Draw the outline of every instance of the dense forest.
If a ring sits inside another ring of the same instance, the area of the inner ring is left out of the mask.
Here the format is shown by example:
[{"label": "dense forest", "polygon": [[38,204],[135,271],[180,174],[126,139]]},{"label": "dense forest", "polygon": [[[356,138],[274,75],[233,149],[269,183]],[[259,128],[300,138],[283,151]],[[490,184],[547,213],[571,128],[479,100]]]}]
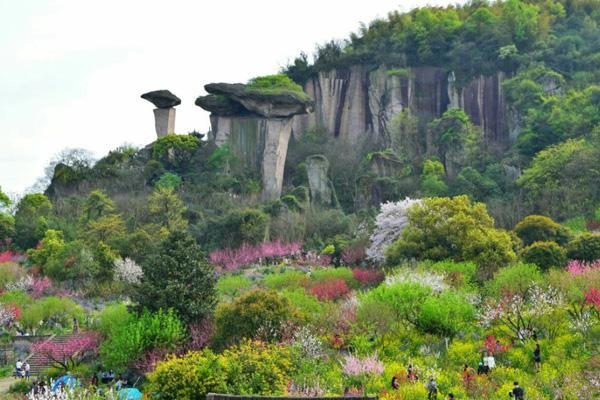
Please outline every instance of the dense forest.
[{"label": "dense forest", "polygon": [[[593,399],[600,392],[598,342],[600,335],[600,4],[598,0],[510,0],[495,3],[475,0],[463,5],[419,8],[406,13],[395,12],[363,26],[345,41],[324,43],[309,57],[303,53],[276,75],[251,80],[268,85],[254,90],[276,92],[297,91],[320,74],[361,65],[384,69],[389,76],[408,78],[415,67],[436,67],[457,77],[457,88],[477,77],[503,73],[501,88],[516,134],[508,141],[493,144],[463,109],[450,107],[440,115],[427,118],[408,107],[392,117],[388,134],[349,143],[314,125],[292,137],[286,156],[282,197],[265,202],[261,197],[261,177],[246,168],[239,154],[211,139],[211,133],[169,134],[142,148],[120,146],[98,161],[81,149],[65,150],[50,163],[38,190],[13,200],[0,191],[0,326],[5,338],[20,334],[66,334],[77,319],[89,341],[66,358],[34,344],[31,351],[46,352],[49,369],[39,373],[52,378],[69,371],[85,380],[108,367],[141,380],[158,399],[196,399],[211,391],[249,394],[317,396],[344,392],[376,394],[390,400],[427,398],[426,378],[436,376],[441,396],[453,391],[457,398],[505,398],[516,379],[526,384],[530,399]],[[327,202],[310,192],[307,162],[309,157],[319,157],[327,166],[327,185],[332,195]],[[481,351],[496,356],[496,372],[475,374]],[[541,341],[544,361],[541,372],[528,353]],[[417,367],[422,385],[416,385],[407,364]],[[400,389],[389,386],[396,378]]]}]

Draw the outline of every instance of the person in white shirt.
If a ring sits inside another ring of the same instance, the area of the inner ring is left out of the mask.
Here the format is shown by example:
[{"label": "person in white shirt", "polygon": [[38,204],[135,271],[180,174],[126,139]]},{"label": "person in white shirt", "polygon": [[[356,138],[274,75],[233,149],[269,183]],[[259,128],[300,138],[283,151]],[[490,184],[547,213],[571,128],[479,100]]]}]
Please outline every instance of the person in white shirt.
[{"label": "person in white shirt", "polygon": [[24,363],[24,364],[25,377],[28,381],[30,377],[30,364],[27,362]]},{"label": "person in white shirt", "polygon": [[22,364],[21,359],[18,359],[16,363],[15,377],[19,378],[21,374]]},{"label": "person in white shirt", "polygon": [[484,358],[484,362],[487,361],[487,364],[490,370],[491,370],[496,367],[495,359],[493,355],[493,354],[488,352],[486,357]]}]

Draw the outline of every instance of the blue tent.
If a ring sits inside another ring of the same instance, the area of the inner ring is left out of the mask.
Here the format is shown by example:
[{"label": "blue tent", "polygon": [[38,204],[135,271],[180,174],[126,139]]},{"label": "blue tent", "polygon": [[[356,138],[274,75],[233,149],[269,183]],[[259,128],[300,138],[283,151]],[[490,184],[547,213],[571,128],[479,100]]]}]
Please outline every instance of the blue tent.
[{"label": "blue tent", "polygon": [[78,380],[74,377],[70,375],[65,375],[53,381],[51,388],[51,391],[54,392],[59,389],[63,383],[66,388],[72,388],[70,389],[77,387],[79,384]]},{"label": "blue tent", "polygon": [[118,400],[138,400],[142,399],[142,393],[136,388],[126,388],[118,391],[117,396]]}]

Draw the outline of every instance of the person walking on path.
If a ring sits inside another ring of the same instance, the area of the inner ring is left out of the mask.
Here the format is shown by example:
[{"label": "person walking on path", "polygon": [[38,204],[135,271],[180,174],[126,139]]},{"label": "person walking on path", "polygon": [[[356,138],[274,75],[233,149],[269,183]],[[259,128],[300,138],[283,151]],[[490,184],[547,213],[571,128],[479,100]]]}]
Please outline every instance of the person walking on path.
[{"label": "person walking on path", "polygon": [[509,396],[515,400],[524,400],[524,388],[520,387],[518,382],[516,380],[513,384],[513,388],[511,392],[509,392]]},{"label": "person walking on path", "polygon": [[23,364],[20,358],[19,358],[16,363],[15,366],[15,378],[20,378],[21,376],[21,371]]},{"label": "person walking on path", "polygon": [[25,362],[23,367],[24,369],[25,375],[25,379],[28,380],[30,379],[30,364],[27,362]]},{"label": "person walking on path", "polygon": [[536,343],[536,347],[533,353],[533,357],[535,366],[536,373],[540,371],[541,363],[541,351],[539,343]]},{"label": "person walking on path", "polygon": [[438,391],[436,382],[434,378],[430,376],[429,382],[427,385],[428,396],[428,400],[436,400],[437,398],[437,391]]}]

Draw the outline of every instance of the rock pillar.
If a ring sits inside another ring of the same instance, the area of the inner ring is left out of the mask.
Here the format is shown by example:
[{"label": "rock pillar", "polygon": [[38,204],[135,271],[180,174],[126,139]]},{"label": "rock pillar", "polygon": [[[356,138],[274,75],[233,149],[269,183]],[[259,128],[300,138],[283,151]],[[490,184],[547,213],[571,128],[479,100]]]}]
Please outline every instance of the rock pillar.
[{"label": "rock pillar", "polygon": [[176,96],[167,90],[157,90],[140,95],[142,98],[149,101],[155,105],[157,109],[154,109],[155,123],[155,128],[158,139],[170,133],[174,133],[175,129],[175,117],[176,113],[174,107],[180,104],[181,100]]}]

